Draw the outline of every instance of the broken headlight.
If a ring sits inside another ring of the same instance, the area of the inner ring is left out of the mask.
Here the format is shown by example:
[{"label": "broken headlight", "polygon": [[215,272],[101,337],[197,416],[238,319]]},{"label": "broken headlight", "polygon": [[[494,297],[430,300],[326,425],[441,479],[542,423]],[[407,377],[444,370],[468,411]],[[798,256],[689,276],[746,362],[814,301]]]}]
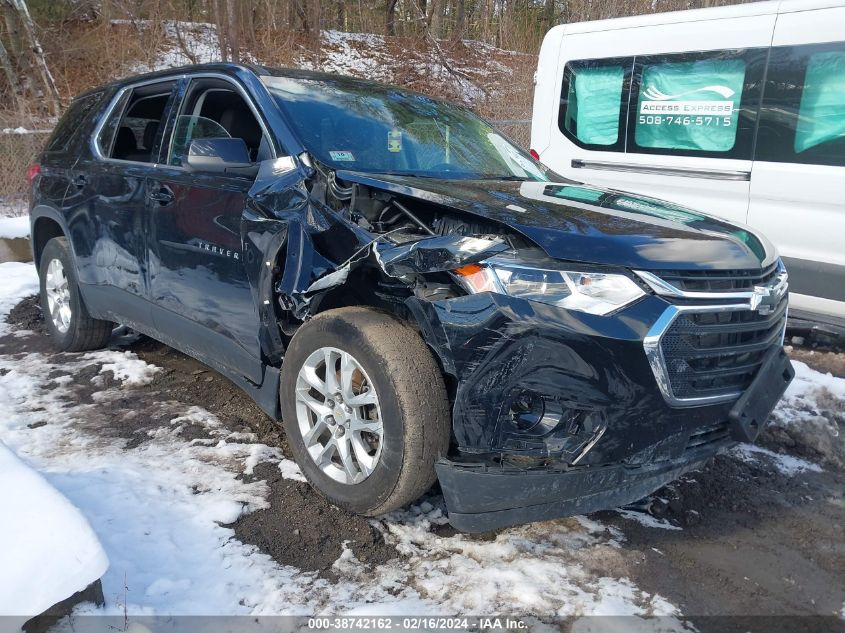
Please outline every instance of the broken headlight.
[{"label": "broken headlight", "polygon": [[546,269],[503,261],[493,258],[485,264],[470,264],[454,271],[464,287],[471,293],[486,292],[497,292],[524,299],[555,305],[566,309],[575,310],[597,315],[606,315],[627,306],[646,294],[641,287],[627,275],[601,272]]}]

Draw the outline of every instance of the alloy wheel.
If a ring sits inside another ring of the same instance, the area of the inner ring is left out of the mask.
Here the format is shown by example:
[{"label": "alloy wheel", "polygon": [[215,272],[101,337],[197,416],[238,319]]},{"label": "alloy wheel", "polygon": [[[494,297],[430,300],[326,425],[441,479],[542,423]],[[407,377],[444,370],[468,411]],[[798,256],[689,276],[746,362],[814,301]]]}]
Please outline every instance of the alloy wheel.
[{"label": "alloy wheel", "polygon": [[45,287],[50,318],[54,326],[59,333],[64,334],[68,331],[72,316],[69,283],[62,262],[58,259],[52,259],[48,265],[46,276]]},{"label": "alloy wheel", "polygon": [[296,388],[297,423],[308,453],[323,473],[336,481],[346,484],[357,484],[368,478],[377,465],[382,453],[385,439],[378,396],[374,385],[360,363],[349,353],[333,347],[322,347],[313,352],[306,360],[298,372]]}]

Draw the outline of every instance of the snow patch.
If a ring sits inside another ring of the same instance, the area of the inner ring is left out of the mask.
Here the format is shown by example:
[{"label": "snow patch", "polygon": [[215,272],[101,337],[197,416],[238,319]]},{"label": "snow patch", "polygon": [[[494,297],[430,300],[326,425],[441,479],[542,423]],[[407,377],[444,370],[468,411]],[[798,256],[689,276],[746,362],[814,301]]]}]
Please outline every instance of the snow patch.
[{"label": "snow patch", "polygon": [[300,467],[293,460],[285,459],[280,459],[278,466],[283,478],[304,482],[308,482],[302,473]]},{"label": "snow patch", "polygon": [[83,589],[103,575],[109,565],[109,561],[93,530],[79,510],[75,507],[40,475],[31,469],[0,442],[0,501],[3,519],[0,523],[0,558],[4,562],[0,568],[0,616],[22,616],[12,620],[16,626]]},{"label": "snow patch", "polygon": [[29,129],[23,126],[19,126],[14,128],[7,127],[0,129],[0,134],[13,135],[19,135],[42,134],[51,132],[51,129]]},{"label": "snow patch", "polygon": [[5,322],[5,317],[22,299],[35,294],[39,293],[39,281],[35,267],[32,263],[6,262],[0,264],[0,336],[7,334],[11,329],[10,325]]},{"label": "snow patch", "polygon": [[126,386],[139,386],[149,383],[160,368],[139,359],[136,354],[126,351],[107,350],[86,354],[81,358],[98,363],[103,363],[97,376],[91,380],[96,384],[103,384],[102,374],[106,372],[112,372],[114,378]]},{"label": "snow patch", "polygon": [[0,239],[4,238],[8,239],[25,238],[29,237],[30,231],[30,226],[29,217],[24,215],[19,215],[10,217],[0,217]]},{"label": "snow patch", "polygon": [[673,524],[665,519],[655,517],[647,513],[623,509],[618,509],[617,513],[624,518],[638,523],[646,527],[670,530],[682,530],[682,528]]},{"label": "snow patch", "polygon": [[28,202],[24,198],[16,197],[11,197],[13,198],[0,199],[0,218],[4,218],[24,216],[28,214]]},{"label": "snow patch", "polygon": [[835,398],[845,401],[845,379],[836,377],[828,373],[822,373],[812,369],[803,362],[793,360],[792,364],[796,372],[795,378],[787,389],[777,410],[779,414],[779,419],[783,424],[799,423],[808,410],[817,409],[817,402],[820,395],[826,391]]},{"label": "snow patch", "polygon": [[822,468],[816,464],[800,458],[789,455],[777,453],[765,448],[751,444],[743,443],[731,449],[730,454],[746,462],[767,463],[773,466],[782,474],[792,476],[804,472],[822,472]]}]

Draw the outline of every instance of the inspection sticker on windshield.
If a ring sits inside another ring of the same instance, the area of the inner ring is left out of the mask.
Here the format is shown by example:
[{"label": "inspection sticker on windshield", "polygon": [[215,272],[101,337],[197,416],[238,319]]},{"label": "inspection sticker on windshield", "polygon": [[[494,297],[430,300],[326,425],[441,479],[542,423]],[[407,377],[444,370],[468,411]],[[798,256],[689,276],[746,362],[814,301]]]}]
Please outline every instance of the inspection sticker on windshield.
[{"label": "inspection sticker on windshield", "polygon": [[391,152],[397,153],[402,151],[402,134],[400,130],[396,129],[392,129],[388,131],[387,146],[388,151]]},{"label": "inspection sticker on windshield", "polygon": [[353,153],[350,151],[339,151],[335,150],[329,152],[331,159],[335,161],[339,161],[354,162],[355,160]]}]

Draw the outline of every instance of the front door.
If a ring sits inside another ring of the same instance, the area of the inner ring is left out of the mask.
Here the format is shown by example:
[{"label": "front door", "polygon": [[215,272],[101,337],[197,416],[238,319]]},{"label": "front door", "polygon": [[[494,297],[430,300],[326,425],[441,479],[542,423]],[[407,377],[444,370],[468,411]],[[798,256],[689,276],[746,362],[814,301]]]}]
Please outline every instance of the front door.
[{"label": "front door", "polygon": [[189,171],[181,164],[191,140],[216,137],[243,137],[254,161],[272,157],[267,140],[248,102],[232,84],[218,78],[198,78],[191,81],[174,124],[171,140],[150,184],[150,234],[149,238],[150,294],[157,329],[201,357],[213,360],[257,383],[261,382],[259,319],[246,271],[241,234],[241,223],[247,193],[255,179],[246,176],[216,173],[203,174]]}]

